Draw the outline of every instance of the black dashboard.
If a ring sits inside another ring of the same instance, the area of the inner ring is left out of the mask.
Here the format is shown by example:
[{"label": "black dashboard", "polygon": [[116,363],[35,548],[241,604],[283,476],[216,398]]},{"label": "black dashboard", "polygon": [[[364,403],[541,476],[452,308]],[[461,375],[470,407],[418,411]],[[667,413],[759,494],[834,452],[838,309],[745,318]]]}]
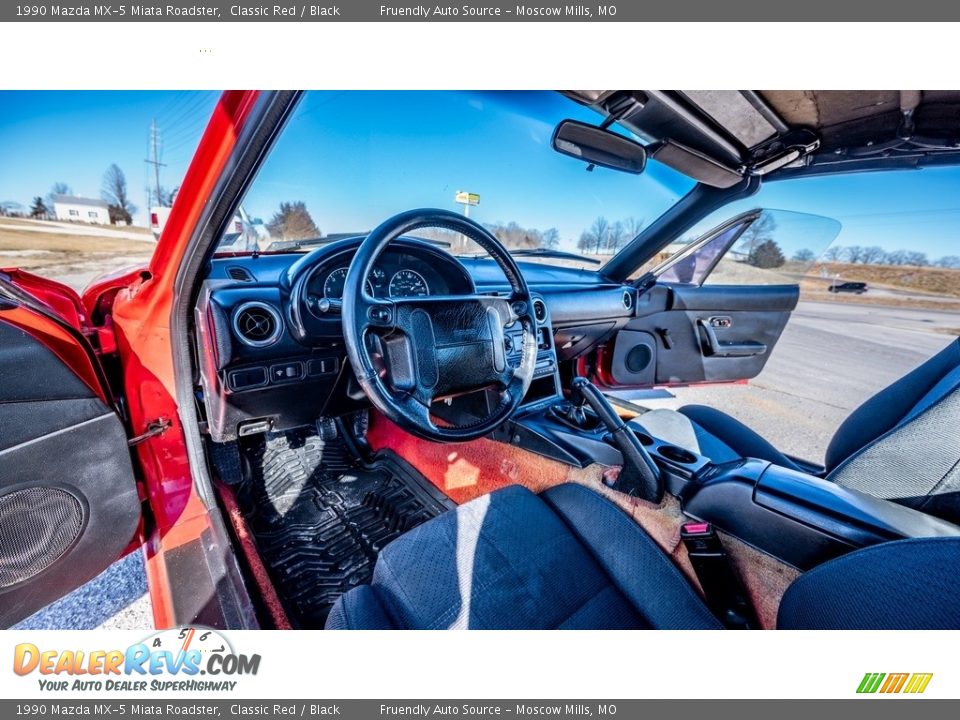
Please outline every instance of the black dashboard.
[{"label": "black dashboard", "polygon": [[[341,329],[340,302],[347,270],[362,237],[338,241],[306,253],[216,256],[210,263],[196,305],[194,321],[198,347],[199,382],[211,437],[218,442],[266,429],[279,430],[311,423],[321,416],[337,416],[368,406],[347,362]],[[533,293],[538,324],[538,361],[536,377],[527,396],[527,404],[556,397],[560,391],[558,366],[589,351],[625,324],[635,311],[635,290],[606,281],[597,272],[532,263],[518,263]],[[390,245],[378,260],[365,288],[373,297],[405,297],[422,295],[499,294],[510,290],[497,264],[488,258],[455,258],[438,245],[403,237]],[[520,352],[508,327],[505,338],[507,355]]]}]

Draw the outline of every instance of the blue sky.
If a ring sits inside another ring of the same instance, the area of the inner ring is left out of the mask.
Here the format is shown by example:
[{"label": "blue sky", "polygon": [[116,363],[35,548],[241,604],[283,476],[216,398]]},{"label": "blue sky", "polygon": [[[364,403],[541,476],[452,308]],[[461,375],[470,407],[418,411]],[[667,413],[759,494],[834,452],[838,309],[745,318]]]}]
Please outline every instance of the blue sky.
[{"label": "blue sky", "polygon": [[35,195],[45,196],[54,182],[63,181],[70,185],[76,194],[88,197],[99,197],[103,173],[112,162],[118,164],[125,173],[133,203],[138,206],[137,221],[146,224],[146,185],[149,167],[146,163],[151,120],[156,119],[160,130],[161,161],[168,164],[161,172],[161,184],[169,188],[179,185],[218,97],[219,92],[145,92],[31,91],[27,92],[0,92],[0,201],[16,201],[28,207]]},{"label": "blue sky", "polygon": [[[600,214],[613,221],[630,217],[650,222],[689,188],[691,181],[653,162],[641,177],[600,169],[588,174],[585,165],[549,150],[551,129],[563,116],[595,120],[593,113],[558,95],[545,93],[482,93],[310,92],[303,100],[244,203],[248,213],[268,219],[282,200],[303,200],[324,233],[364,231],[395,212],[422,205],[458,209],[452,198],[457,189],[480,193],[482,202],[471,214],[483,222],[516,222],[536,229],[559,228],[564,247],[572,249],[577,237]],[[13,200],[28,206],[33,195],[45,195],[54,181],[68,182],[77,194],[99,197],[102,173],[114,161],[126,172],[140,222],[145,222],[148,143],[151,119],[157,119],[161,135],[162,185],[178,186],[218,93],[145,92],[0,92],[0,201]],[[747,207],[761,206],[827,215],[844,224],[837,243],[918,249],[933,257],[960,253],[960,167],[907,172],[853,175],[769,183],[754,198],[718,213],[725,217]]]}]

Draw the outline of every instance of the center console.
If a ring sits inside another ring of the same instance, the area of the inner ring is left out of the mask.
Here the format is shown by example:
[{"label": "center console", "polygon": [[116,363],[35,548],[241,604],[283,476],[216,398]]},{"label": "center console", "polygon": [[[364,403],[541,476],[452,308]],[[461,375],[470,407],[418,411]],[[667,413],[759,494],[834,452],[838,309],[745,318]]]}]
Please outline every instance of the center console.
[{"label": "center console", "polygon": [[[918,537],[960,535],[959,526],[904,506],[844,487],[818,477],[748,457],[717,465],[706,457],[651,436],[636,422],[627,422],[627,427],[659,469],[665,492],[679,499],[685,515],[705,522],[782,561],[803,571],[856,549],[888,541]],[[510,423],[503,440],[581,468],[593,463],[624,466],[624,457],[606,425],[588,409],[581,413],[567,400],[558,399],[547,406],[530,409]]]}]

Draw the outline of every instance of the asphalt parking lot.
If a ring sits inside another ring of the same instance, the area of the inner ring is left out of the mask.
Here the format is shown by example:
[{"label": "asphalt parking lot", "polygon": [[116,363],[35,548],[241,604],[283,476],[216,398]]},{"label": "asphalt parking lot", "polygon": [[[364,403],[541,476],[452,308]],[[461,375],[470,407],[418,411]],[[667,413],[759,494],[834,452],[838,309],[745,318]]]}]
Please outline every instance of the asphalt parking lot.
[{"label": "asphalt parking lot", "polygon": [[[689,402],[719,407],[757,430],[785,452],[819,462],[836,427],[862,401],[942,349],[960,334],[960,313],[837,303],[800,302],[762,374],[749,383],[681,388],[664,391],[630,392],[623,395],[650,407],[678,407]],[[152,618],[141,553],[136,553],[115,564],[95,580],[22,623],[19,627],[58,629],[152,629]]]}]

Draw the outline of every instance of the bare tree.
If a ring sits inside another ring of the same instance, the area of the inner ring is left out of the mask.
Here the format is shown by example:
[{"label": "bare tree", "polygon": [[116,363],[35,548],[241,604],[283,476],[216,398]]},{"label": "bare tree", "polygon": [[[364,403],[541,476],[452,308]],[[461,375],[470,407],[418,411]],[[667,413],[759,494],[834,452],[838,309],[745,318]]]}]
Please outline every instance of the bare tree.
[{"label": "bare tree", "polygon": [[111,222],[123,221],[129,224],[132,220],[132,216],[136,211],[136,206],[131,202],[125,175],[120,167],[114,163],[109,166],[103,175],[101,191],[101,197],[110,205],[110,216]]},{"label": "bare tree", "polygon": [[888,265],[902,265],[906,264],[907,256],[907,251],[901,249],[901,250],[892,251],[887,253],[885,259],[885,263]]},{"label": "bare tree", "polygon": [[608,220],[602,216],[598,216],[588,230],[583,230],[577,244],[578,249],[585,252],[592,252],[598,255],[606,247],[610,225]]},{"label": "bare tree", "polygon": [[848,263],[856,263],[863,262],[864,248],[858,245],[853,245],[845,248],[843,255]]},{"label": "bare tree", "polygon": [[825,261],[832,262],[836,262],[840,260],[843,254],[843,247],[831,245],[822,254],[822,256]]},{"label": "bare tree", "polygon": [[45,198],[45,202],[48,208],[53,208],[56,195],[72,195],[73,191],[70,185],[61,181],[56,181],[51,187],[50,191]]},{"label": "bare tree", "polygon": [[863,253],[862,262],[865,264],[883,264],[886,258],[886,252],[882,247],[876,246],[870,246],[863,249]]},{"label": "bare tree", "polygon": [[922,267],[928,266],[930,264],[926,253],[915,251],[906,251],[905,264],[913,266]]},{"label": "bare tree", "polygon": [[960,268],[960,256],[943,256],[937,260],[934,264],[938,267],[950,269],[956,269]]},{"label": "bare tree", "polygon": [[556,227],[551,227],[542,233],[542,246],[546,248],[557,248],[560,243],[560,237],[559,232]]},{"label": "bare tree", "polygon": [[793,256],[794,260],[805,263],[814,261],[816,259],[816,255],[812,250],[804,248],[796,251]]}]

